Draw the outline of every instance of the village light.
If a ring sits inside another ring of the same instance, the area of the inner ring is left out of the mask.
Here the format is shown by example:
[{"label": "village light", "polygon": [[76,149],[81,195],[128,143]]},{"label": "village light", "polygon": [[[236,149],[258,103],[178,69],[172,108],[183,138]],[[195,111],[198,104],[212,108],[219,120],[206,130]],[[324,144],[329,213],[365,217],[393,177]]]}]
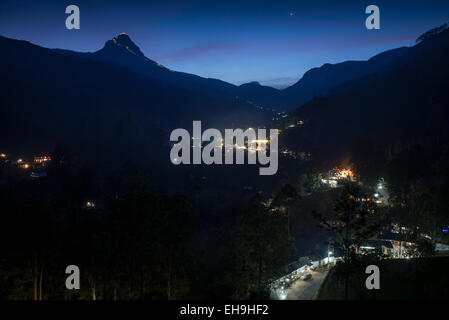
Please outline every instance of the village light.
[{"label": "village light", "polygon": [[255,139],[250,141],[252,142],[250,143],[269,143],[269,140],[267,139]]},{"label": "village light", "polygon": [[280,300],[285,300],[287,295],[285,291],[287,290],[283,289],[282,290],[281,294],[280,292],[279,295]]},{"label": "village light", "polygon": [[34,157],[34,161],[37,163],[43,163],[51,160],[51,157],[47,156],[41,156],[37,157]]},{"label": "village light", "polygon": [[87,201],[86,203],[86,207],[89,208],[94,208],[95,207],[95,203],[91,201]]},{"label": "village light", "polygon": [[[178,141],[172,147],[170,151],[170,159],[173,165],[202,164],[215,164],[219,165],[244,164],[246,159],[248,164],[260,164],[259,175],[272,175],[276,173],[278,168],[278,157],[277,153],[278,143],[277,129],[269,129],[269,137],[270,153],[267,152],[266,143],[260,146],[249,145],[249,148],[245,146],[245,139],[249,141],[256,140],[259,134],[260,140],[266,140],[266,129],[259,129],[257,133],[251,128],[244,131],[241,129],[225,129],[224,142],[225,140],[225,151],[222,155],[223,136],[218,129],[207,129],[202,134],[201,121],[193,121],[192,131],[194,140],[187,130],[180,128],[173,130],[170,135],[170,142]],[[211,141],[204,148],[200,148],[202,142]],[[190,149],[193,149],[193,160],[190,156]],[[257,157],[254,151],[258,152]],[[236,150],[235,157],[234,156],[234,150]],[[243,151],[249,149],[249,152]],[[211,154],[212,149],[215,152]],[[179,161],[174,160],[179,159]]]}]

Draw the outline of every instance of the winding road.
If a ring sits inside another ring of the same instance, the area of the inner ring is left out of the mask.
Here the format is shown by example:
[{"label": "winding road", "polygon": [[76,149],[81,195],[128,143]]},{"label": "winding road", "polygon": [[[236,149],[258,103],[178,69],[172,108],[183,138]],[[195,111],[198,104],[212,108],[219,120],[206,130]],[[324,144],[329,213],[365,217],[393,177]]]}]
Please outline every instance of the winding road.
[{"label": "winding road", "polygon": [[321,270],[317,271],[311,271],[312,277],[311,279],[305,281],[303,280],[297,280],[287,289],[287,293],[286,300],[312,300],[315,295],[320,287],[326,276],[328,271],[326,270]]}]

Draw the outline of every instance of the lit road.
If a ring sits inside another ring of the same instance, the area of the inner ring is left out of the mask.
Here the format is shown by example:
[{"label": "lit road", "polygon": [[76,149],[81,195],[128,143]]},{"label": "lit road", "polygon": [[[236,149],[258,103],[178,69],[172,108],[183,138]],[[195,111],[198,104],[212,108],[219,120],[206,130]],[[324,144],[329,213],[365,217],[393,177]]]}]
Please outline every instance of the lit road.
[{"label": "lit road", "polygon": [[327,274],[327,269],[322,271],[311,271],[312,278],[306,281],[300,280],[295,281],[287,290],[287,295],[286,300],[312,300],[314,296],[317,292],[321,284],[324,280]]}]

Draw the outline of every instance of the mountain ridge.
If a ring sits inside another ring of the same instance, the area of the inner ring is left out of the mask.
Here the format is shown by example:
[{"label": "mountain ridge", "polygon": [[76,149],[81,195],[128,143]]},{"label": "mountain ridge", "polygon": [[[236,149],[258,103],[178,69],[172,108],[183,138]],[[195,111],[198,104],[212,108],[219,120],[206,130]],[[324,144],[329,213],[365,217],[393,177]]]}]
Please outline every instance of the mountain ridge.
[{"label": "mountain ridge", "polygon": [[173,70],[145,56],[126,33],[122,33],[105,42],[104,47],[94,52],[83,53],[58,49],[52,49],[59,53],[79,56],[105,62],[112,62],[129,68],[135,72],[175,85],[183,87],[193,91],[231,101],[237,97],[250,103],[279,110],[293,110],[315,97],[327,94],[335,88],[342,86],[346,82],[365,77],[370,74],[381,72],[389,67],[393,67],[394,63],[412,47],[401,47],[385,51],[375,55],[367,60],[350,60],[332,64],[326,63],[319,67],[311,68],[294,84],[281,90],[268,86],[261,85],[256,81],[243,84],[238,86],[218,79],[201,77],[197,75]]},{"label": "mountain ridge", "polygon": [[[449,83],[449,59],[449,29],[438,36],[419,43],[410,49],[402,56],[396,68],[386,70],[345,85],[341,88],[307,102],[292,112],[288,121],[292,122],[302,120],[304,125],[285,130],[281,137],[287,148],[296,152],[311,152],[314,159],[329,166],[358,163],[357,171],[376,171],[381,163],[388,163],[399,153],[412,147],[424,146],[436,154],[449,142],[449,131],[445,121],[449,116],[449,94],[447,90]],[[364,157],[362,161],[353,157]]]},{"label": "mountain ridge", "polygon": [[82,149],[88,145],[98,148],[123,148],[123,150],[139,141],[148,139],[146,131],[154,125],[166,132],[171,128],[191,126],[192,121],[200,119],[207,125],[219,128],[232,125],[243,126],[257,116],[251,107],[236,100],[230,102],[197,93],[181,87],[165,83],[134,72],[128,68],[113,63],[101,62],[78,55],[61,54],[51,49],[44,48],[25,41],[9,39],[0,35],[0,67],[2,71],[0,103],[2,107],[0,111],[0,135],[12,137],[2,145],[12,151],[18,146],[30,149],[56,144],[54,132],[62,139],[76,144]]}]

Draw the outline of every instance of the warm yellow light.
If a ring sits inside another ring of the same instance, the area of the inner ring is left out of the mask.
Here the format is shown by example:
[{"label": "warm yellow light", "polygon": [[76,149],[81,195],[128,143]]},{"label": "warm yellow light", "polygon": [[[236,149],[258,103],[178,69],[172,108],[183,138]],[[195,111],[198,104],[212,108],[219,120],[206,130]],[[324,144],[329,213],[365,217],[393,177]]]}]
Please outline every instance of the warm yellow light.
[{"label": "warm yellow light", "polygon": [[36,163],[41,163],[46,162],[51,160],[51,157],[47,156],[42,156],[40,157],[35,157],[34,160]]},{"label": "warm yellow light", "polygon": [[1,154],[0,155],[1,158],[5,158],[6,156],[7,155],[3,153]]},{"label": "warm yellow light", "polygon": [[251,140],[252,143],[267,143],[270,141],[266,139],[257,139],[255,140]]},{"label": "warm yellow light", "polygon": [[86,207],[91,208],[95,207],[95,203],[91,201],[87,201],[86,203]]}]

